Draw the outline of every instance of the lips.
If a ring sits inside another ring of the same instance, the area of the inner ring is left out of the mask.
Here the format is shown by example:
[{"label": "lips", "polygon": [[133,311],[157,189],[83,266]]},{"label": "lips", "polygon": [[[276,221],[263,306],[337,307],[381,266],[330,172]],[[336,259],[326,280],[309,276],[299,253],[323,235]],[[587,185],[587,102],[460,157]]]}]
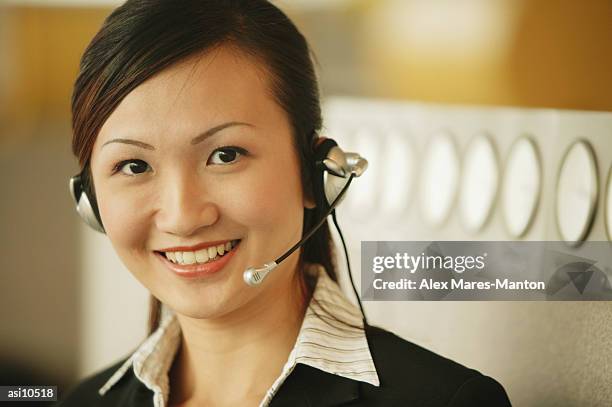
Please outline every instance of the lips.
[{"label": "lips", "polygon": [[205,263],[209,261],[214,260],[218,257],[225,255],[225,253],[230,252],[233,247],[237,245],[240,240],[234,240],[215,246],[211,246],[195,251],[168,251],[162,253],[165,257],[174,263],[184,265],[188,265],[196,263]]},{"label": "lips", "polygon": [[164,266],[176,275],[187,278],[205,277],[212,274],[215,274],[223,270],[225,266],[233,257],[240,246],[240,240],[239,242],[228,252],[223,255],[205,263],[183,264],[178,264],[171,261],[161,252],[155,251],[155,256],[162,262]]}]

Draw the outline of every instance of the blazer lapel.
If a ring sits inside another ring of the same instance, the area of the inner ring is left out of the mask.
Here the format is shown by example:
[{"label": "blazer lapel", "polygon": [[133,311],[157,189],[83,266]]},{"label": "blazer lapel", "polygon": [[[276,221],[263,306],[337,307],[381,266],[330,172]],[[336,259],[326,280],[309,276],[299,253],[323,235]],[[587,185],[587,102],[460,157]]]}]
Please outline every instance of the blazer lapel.
[{"label": "blazer lapel", "polygon": [[359,399],[359,382],[351,379],[325,372],[319,369],[304,364],[298,363],[291,374],[287,378],[271,401],[270,407],[327,407],[338,406]]}]

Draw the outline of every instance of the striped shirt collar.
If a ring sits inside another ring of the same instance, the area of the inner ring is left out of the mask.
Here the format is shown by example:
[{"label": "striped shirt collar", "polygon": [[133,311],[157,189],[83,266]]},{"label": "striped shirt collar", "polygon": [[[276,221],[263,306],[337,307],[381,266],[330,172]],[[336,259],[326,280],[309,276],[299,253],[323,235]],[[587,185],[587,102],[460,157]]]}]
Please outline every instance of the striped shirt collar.
[{"label": "striped shirt collar", "polygon": [[[294,369],[298,362],[346,378],[379,386],[379,380],[369,348],[363,325],[362,316],[358,308],[345,297],[337,283],[330,279],[322,266],[318,264],[309,264],[306,270],[317,278],[315,289],[304,318],[295,344],[280,375],[272,385],[259,406],[264,407],[268,405],[284,381]],[[150,335],[98,391],[102,396],[132,368],[136,377],[148,388],[153,391],[154,407],[166,407],[169,393],[169,382],[168,373],[180,344],[181,332],[179,323],[173,311],[164,304],[159,328]],[[359,327],[353,328],[337,322],[333,317]]]}]

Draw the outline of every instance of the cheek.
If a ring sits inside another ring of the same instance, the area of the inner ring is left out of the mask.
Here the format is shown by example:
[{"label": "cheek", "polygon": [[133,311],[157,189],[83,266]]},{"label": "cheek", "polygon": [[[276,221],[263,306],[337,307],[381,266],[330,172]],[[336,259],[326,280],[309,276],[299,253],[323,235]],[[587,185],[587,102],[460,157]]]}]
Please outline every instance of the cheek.
[{"label": "cheek", "polygon": [[[99,194],[100,198],[98,203],[102,220],[107,234],[113,245],[120,255],[133,250],[137,250],[144,247],[146,240],[147,225],[143,220],[144,213],[135,208],[144,208],[147,201],[146,194],[131,195],[121,191],[114,190],[106,192],[102,189]],[[110,199],[103,198],[110,196]]]},{"label": "cheek", "polygon": [[267,229],[277,227],[284,222],[287,222],[299,215],[299,221],[303,212],[300,174],[297,166],[293,166],[289,163],[285,165],[263,165],[255,171],[251,171],[238,182],[224,189],[226,195],[224,201],[228,203],[225,207],[227,214],[238,222],[251,227],[256,226]]}]

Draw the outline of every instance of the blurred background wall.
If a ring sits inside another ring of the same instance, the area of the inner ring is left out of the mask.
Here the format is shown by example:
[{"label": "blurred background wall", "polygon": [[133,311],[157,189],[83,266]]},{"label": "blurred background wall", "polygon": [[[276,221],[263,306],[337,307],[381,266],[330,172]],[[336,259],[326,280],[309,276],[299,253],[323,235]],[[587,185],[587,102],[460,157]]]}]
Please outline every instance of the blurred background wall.
[{"label": "blurred background wall", "polygon": [[[100,0],[29,1],[0,1],[0,165],[3,189],[0,201],[2,282],[0,286],[0,364],[12,367],[3,385],[15,380],[18,364],[26,377],[40,377],[39,382],[66,386],[127,354],[144,337],[148,294],[120,264],[105,237],[85,229],[76,216],[67,187],[68,178],[79,170],[70,150],[70,98],[81,53],[117,2]],[[612,46],[611,3],[607,0],[572,1],[568,0],[288,0],[278,3],[305,34],[317,56],[323,99],[341,96],[450,105],[612,111]],[[611,405],[612,359],[606,350],[612,345],[612,307],[604,303],[439,303],[366,304],[377,322],[424,346],[495,376],[505,385],[515,406]],[[358,263],[359,239],[389,236],[375,233],[360,235],[356,229],[351,240],[354,263]],[[448,240],[465,237],[452,229],[435,237]],[[598,147],[612,151],[612,142],[603,138]],[[427,231],[413,230],[410,239],[426,236]],[[486,238],[508,239],[492,230]]]}]

